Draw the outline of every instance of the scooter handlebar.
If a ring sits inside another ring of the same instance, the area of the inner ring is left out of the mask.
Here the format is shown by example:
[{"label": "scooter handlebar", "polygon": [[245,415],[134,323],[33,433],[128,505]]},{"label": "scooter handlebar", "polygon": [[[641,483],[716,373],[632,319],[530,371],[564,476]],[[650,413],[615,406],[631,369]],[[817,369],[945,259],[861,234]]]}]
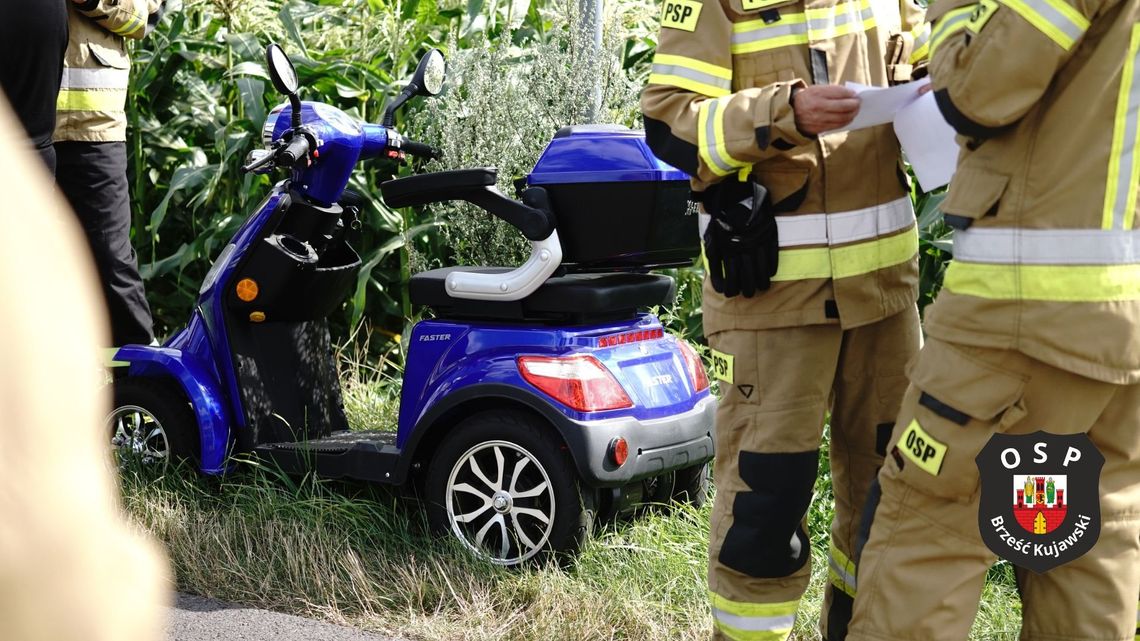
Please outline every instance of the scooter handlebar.
[{"label": "scooter handlebar", "polygon": [[419,157],[430,159],[439,159],[443,156],[440,150],[427,144],[406,138],[404,138],[401,145],[400,150],[408,154]]},{"label": "scooter handlebar", "polygon": [[306,158],[310,150],[310,145],[307,136],[300,134],[296,134],[277,154],[277,165],[282,166],[296,167],[301,160]]}]

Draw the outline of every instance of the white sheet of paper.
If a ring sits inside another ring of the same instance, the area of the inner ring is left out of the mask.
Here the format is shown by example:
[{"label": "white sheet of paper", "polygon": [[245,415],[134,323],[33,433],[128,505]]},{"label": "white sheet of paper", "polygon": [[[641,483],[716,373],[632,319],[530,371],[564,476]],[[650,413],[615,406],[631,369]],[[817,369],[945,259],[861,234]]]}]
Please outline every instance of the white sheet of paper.
[{"label": "white sheet of paper", "polygon": [[946,122],[939,109],[932,92],[928,92],[899,110],[894,119],[894,128],[897,137],[922,189],[928,192],[949,183],[956,169],[959,147],[955,140],[955,130]]},{"label": "white sheet of paper", "polygon": [[860,109],[853,121],[846,126],[826,132],[824,134],[859,129],[889,123],[893,121],[897,112],[902,108],[916,99],[920,88],[930,82],[928,77],[920,80],[890,87],[871,87],[849,82],[844,85],[856,92],[861,102]]}]

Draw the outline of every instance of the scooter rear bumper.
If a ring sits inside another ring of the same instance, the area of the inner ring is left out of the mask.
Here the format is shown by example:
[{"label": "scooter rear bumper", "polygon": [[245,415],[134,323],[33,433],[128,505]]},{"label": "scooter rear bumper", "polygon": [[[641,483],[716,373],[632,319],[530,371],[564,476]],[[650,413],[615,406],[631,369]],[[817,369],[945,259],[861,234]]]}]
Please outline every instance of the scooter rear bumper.
[{"label": "scooter rear bumper", "polygon": [[[595,421],[581,421],[565,418],[566,423],[561,430],[584,481],[593,487],[615,487],[680,469],[704,463],[712,459],[714,454],[714,423],[716,400],[710,394],[688,412],[654,420],[641,420],[631,417],[618,418]],[[622,466],[616,465],[610,453],[611,442],[620,436],[628,442],[629,457]]]}]

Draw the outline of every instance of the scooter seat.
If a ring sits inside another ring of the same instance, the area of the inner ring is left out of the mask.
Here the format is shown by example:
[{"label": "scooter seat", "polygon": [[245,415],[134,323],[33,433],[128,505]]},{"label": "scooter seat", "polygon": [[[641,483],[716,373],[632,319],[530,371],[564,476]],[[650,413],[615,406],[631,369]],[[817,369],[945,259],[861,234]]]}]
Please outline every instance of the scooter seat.
[{"label": "scooter seat", "polygon": [[671,304],[675,296],[675,285],[672,278],[660,275],[627,273],[573,274],[548,279],[531,295],[519,301],[487,301],[452,298],[446,291],[446,278],[453,270],[492,274],[509,272],[510,268],[466,267],[449,267],[416,274],[410,279],[409,294],[414,304],[430,307],[441,317],[500,320],[527,320],[585,322],[604,321],[632,316],[640,310],[654,306]]}]

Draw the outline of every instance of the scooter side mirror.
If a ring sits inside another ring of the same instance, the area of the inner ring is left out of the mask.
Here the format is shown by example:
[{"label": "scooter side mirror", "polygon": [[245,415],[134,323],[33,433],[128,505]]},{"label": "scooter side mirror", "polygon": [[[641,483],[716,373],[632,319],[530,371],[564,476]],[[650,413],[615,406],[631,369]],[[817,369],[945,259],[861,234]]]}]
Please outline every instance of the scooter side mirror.
[{"label": "scooter side mirror", "polygon": [[266,49],[267,68],[272,82],[277,90],[289,98],[292,114],[291,125],[294,129],[302,126],[301,109],[301,103],[297,93],[299,89],[299,79],[294,66],[288,56],[278,44],[272,42]]},{"label": "scooter side mirror", "polygon": [[395,112],[414,96],[432,96],[437,95],[442,91],[446,72],[446,64],[445,59],[441,51],[437,49],[432,49],[421,59],[411,80],[404,88],[398,96],[391,101],[385,111],[382,124],[387,127],[393,126]]},{"label": "scooter side mirror", "polygon": [[294,66],[284,50],[277,44],[273,43],[268,46],[266,52],[267,66],[270,77],[275,88],[284,95],[289,96],[295,95],[299,89],[299,80]]},{"label": "scooter side mirror", "polygon": [[437,49],[433,49],[420,60],[412,81],[409,86],[416,88],[416,95],[429,96],[436,96],[442,91],[446,73],[446,63],[442,52]]}]

